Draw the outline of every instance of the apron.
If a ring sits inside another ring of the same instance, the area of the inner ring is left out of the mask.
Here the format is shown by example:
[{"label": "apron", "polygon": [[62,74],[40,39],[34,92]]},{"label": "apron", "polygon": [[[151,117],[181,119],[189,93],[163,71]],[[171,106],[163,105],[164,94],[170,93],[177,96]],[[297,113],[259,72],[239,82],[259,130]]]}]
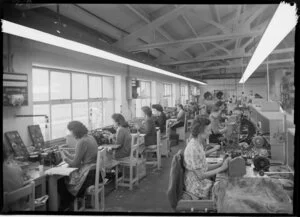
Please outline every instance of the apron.
[{"label": "apron", "polygon": [[66,185],[68,190],[72,195],[76,197],[83,184],[84,183],[89,172],[92,166],[95,166],[95,163],[91,164],[86,164],[82,165],[79,169],[71,173],[69,177],[67,177],[66,181]]}]

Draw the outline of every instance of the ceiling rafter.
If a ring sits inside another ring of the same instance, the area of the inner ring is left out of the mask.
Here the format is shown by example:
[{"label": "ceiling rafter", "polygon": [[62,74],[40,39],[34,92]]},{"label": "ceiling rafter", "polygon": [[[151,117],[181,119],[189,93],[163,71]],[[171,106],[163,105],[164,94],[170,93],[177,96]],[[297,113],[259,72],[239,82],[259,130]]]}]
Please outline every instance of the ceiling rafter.
[{"label": "ceiling rafter", "polygon": [[[233,25],[235,29],[238,25],[240,21],[240,17],[243,7],[243,5],[239,5],[237,6],[236,19],[235,17]],[[235,49],[237,49],[240,45],[240,43],[241,39],[239,39],[241,38],[237,39],[235,45]]]},{"label": "ceiling rafter", "polygon": [[247,25],[249,25],[260,15],[270,6],[267,5],[262,5],[259,9],[254,12],[244,23],[243,25],[249,26]]},{"label": "ceiling rafter", "polygon": [[[188,19],[183,13],[182,16],[184,20],[187,24],[195,36],[195,37],[199,37],[198,33],[196,31]],[[200,44],[201,46],[204,50],[205,51],[207,51],[206,46],[205,48],[204,44],[200,43],[202,44]]]},{"label": "ceiling rafter", "polygon": [[229,55],[233,54],[227,49],[226,48],[219,45],[213,42],[209,42],[207,43],[211,44],[220,50],[224,51],[225,52]]},{"label": "ceiling rafter", "polygon": [[[192,60],[181,61],[173,62],[165,65],[176,65],[191,64],[205,62],[215,61],[220,60],[232,59],[236,59],[246,57],[250,57],[254,54],[252,53],[245,53],[247,54],[237,55],[224,55],[210,58],[206,58],[201,60],[202,59],[196,60],[198,61]],[[279,49],[272,51],[273,52],[269,55],[277,54],[286,53],[294,52],[294,48],[293,47],[291,48]]]},{"label": "ceiling rafter", "polygon": [[[138,10],[131,5],[130,4],[126,4],[124,5],[137,15],[145,22],[148,24],[152,22],[151,21],[144,12],[143,12],[139,10]],[[157,27],[156,31],[158,31],[161,35],[167,39],[167,40],[172,41],[175,39],[171,37],[166,31],[159,27]],[[189,58],[193,58],[193,57],[190,53],[186,52],[184,52]],[[155,32],[155,29],[154,30]]]},{"label": "ceiling rafter", "polygon": [[[219,24],[224,26],[232,22],[232,21],[236,16],[236,10],[235,10],[230,13],[226,15],[221,18],[222,24]],[[207,34],[216,34],[220,31],[219,27],[217,30],[214,26],[208,24],[208,25],[203,28],[202,28],[199,30],[196,31],[200,32],[204,32]],[[260,6],[257,6],[253,7],[248,10],[242,12],[241,19],[244,19],[252,14],[258,9],[260,8]],[[175,54],[179,53],[187,49],[192,46],[189,44],[183,44],[183,45],[177,48],[176,47],[176,52]],[[199,55],[194,58],[195,59],[202,58],[205,56],[210,55],[209,51],[204,55]],[[224,44],[221,46],[225,46],[225,42]],[[216,50],[218,49],[212,48]],[[161,64],[164,62],[160,62]],[[202,20],[205,21],[205,19]]]},{"label": "ceiling rafter", "polygon": [[213,18],[215,22],[220,23],[220,15],[218,10],[217,5],[209,5],[210,10]]},{"label": "ceiling rafter", "polygon": [[173,10],[160,17],[159,17],[146,25],[133,32],[121,39],[117,42],[114,45],[118,47],[126,48],[130,47],[132,42],[133,42],[142,35],[146,32],[152,31],[154,29],[175,18],[179,16],[182,12],[182,9],[186,7],[184,6],[179,6]]},{"label": "ceiling rafter", "polygon": [[[198,72],[206,70],[213,70],[225,68],[227,69],[232,68],[236,68],[245,67],[249,64],[234,64],[230,65],[224,65],[212,67],[200,68],[193,69],[188,71],[184,71],[181,73]],[[292,62],[295,60],[292,58],[288,59],[283,59],[273,60],[269,60],[268,64],[276,64],[281,63]],[[260,65],[265,65],[268,63],[265,61]]]},{"label": "ceiling rafter", "polygon": [[132,51],[140,50],[144,50],[156,48],[162,48],[170,46],[177,46],[183,44],[189,44],[193,45],[194,44],[208,42],[212,42],[224,40],[234,39],[242,37],[246,37],[251,36],[260,35],[264,32],[260,30],[261,31],[256,31],[237,33],[225,34],[221,35],[217,35],[202,37],[179,40],[171,42],[166,42],[156,43],[138,46],[136,46],[130,49]]}]

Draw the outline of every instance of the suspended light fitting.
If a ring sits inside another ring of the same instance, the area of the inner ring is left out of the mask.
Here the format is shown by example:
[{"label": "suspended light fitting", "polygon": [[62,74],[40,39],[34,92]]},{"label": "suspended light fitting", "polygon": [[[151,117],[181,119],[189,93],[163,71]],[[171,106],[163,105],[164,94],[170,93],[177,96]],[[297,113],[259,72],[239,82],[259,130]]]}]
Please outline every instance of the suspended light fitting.
[{"label": "suspended light fitting", "polygon": [[206,83],[193,79],[170,72],[150,65],[126,58],[110,52],[99,49],[77,42],[70,40],[57,36],[44,32],[31,28],[14,23],[2,19],[2,32],[13,35],[44,43],[63,48],[81,53],[82,53],[105,59],[123,64],[132,66],[161,74],[179,79],[188,81],[199,84],[206,85]]},{"label": "suspended light fitting", "polygon": [[291,6],[290,4],[282,2],[278,7],[275,13],[267,27],[248,65],[239,83],[243,83],[247,81],[247,80],[254,72],[259,66],[268,56],[278,45],[292,30],[295,26],[297,22],[296,5]]}]

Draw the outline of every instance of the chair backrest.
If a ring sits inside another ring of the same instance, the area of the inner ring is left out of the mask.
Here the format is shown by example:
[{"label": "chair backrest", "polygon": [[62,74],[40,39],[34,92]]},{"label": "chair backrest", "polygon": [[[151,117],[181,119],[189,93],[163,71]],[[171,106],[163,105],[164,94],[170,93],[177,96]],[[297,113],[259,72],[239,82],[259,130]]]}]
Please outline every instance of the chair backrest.
[{"label": "chair backrest", "polygon": [[106,175],[105,174],[105,161],[106,153],[106,149],[100,146],[101,147],[98,147],[97,157],[96,168],[95,185],[95,190],[99,188],[99,184],[100,176],[101,175],[103,183]]},{"label": "chair backrest", "polygon": [[8,192],[4,192],[4,203],[3,203],[5,208],[8,209],[12,206],[14,205],[18,205],[18,202],[22,201],[22,199],[26,200],[28,196],[29,198],[28,202],[24,202],[24,206],[25,204],[29,207],[23,207],[23,203],[22,206],[20,203],[20,207],[12,208],[15,209],[21,209],[19,210],[13,210],[16,211],[23,211],[25,210],[30,211],[34,211],[35,209],[35,183],[33,182],[31,182],[25,186],[14,191],[7,193]]},{"label": "chair backrest", "polygon": [[138,143],[140,143],[139,136],[140,138],[139,134],[131,134],[131,148],[130,159],[134,159],[134,158],[138,159],[138,149],[140,144]]}]

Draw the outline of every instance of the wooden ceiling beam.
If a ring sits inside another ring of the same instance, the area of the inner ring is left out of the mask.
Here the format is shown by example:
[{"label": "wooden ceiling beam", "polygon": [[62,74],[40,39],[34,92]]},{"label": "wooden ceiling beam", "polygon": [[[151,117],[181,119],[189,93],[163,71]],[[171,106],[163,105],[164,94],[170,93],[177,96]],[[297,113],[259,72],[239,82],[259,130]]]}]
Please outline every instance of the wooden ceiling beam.
[{"label": "wooden ceiling beam", "polygon": [[133,32],[121,39],[117,42],[114,45],[118,47],[126,48],[130,47],[130,43],[131,43],[141,36],[147,32],[152,31],[152,30],[177,17],[182,13],[182,9],[186,6],[179,6],[170,12],[160,17],[159,17],[146,25]]},{"label": "wooden ceiling beam", "polygon": [[[231,65],[225,65],[212,67],[202,68],[204,67],[189,70],[181,72],[184,73],[197,72],[207,70],[215,70],[224,68],[228,69],[233,68],[247,67],[248,64],[235,64]],[[292,58],[288,59],[269,60],[268,63],[270,64],[276,64],[281,63],[294,62],[294,59]],[[267,63],[265,60],[260,66],[262,65],[266,65]]]},{"label": "wooden ceiling beam", "polygon": [[[124,5],[128,8],[138,16],[145,22],[148,24],[152,22],[151,21],[144,12],[143,12],[139,10],[138,10],[131,5],[130,4],[126,4]],[[168,40],[171,41],[175,40],[165,31],[159,27],[155,30],[157,31],[164,37]],[[190,53],[186,52],[185,53],[189,58],[193,58],[193,57]],[[171,53],[167,52],[167,53],[171,54],[173,53],[169,52]],[[173,54],[171,57],[174,56]]]},{"label": "wooden ceiling beam", "polygon": [[189,44],[191,45],[199,43],[212,42],[226,40],[234,39],[242,37],[255,36],[260,35],[264,32],[260,30],[261,31],[253,31],[249,32],[237,33],[227,34],[210,36],[194,38],[187,39],[174,41],[172,42],[166,42],[156,43],[144,45],[136,46],[129,50],[132,50],[130,51],[145,50],[157,48],[162,48],[170,46],[179,46],[182,44]]}]

